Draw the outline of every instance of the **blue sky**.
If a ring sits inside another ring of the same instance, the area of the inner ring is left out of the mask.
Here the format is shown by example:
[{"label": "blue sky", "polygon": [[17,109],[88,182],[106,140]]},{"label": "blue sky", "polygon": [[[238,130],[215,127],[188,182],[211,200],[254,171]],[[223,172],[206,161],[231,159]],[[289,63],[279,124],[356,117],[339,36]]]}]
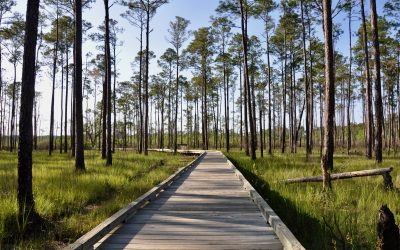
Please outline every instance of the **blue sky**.
[{"label": "blue sky", "polygon": [[[157,58],[170,46],[166,40],[168,34],[169,22],[173,20],[176,16],[180,16],[190,20],[189,30],[193,30],[210,25],[210,16],[215,15],[215,10],[218,4],[218,0],[171,0],[170,3],[159,8],[155,17],[152,19],[151,24],[153,31],[150,36],[150,49],[155,52]],[[138,29],[130,24],[119,15],[126,10],[126,7],[115,4],[110,11],[110,16],[118,21],[120,27],[124,29],[124,33],[119,35],[119,40],[123,41],[123,46],[118,49],[118,71],[120,75],[118,81],[129,80],[132,74],[131,63],[139,50],[138,35]],[[40,102],[41,112],[41,127],[44,133],[47,133],[49,119],[51,92],[51,83],[47,68],[38,83],[36,89],[42,93],[42,97]],[[85,9],[83,18],[93,24],[93,28],[88,33],[97,32],[97,27],[103,22],[104,16],[104,12],[103,1],[96,0],[91,9]],[[344,55],[348,56],[348,36],[346,16],[340,13],[334,20],[335,23],[342,23],[343,34],[340,38],[336,45],[336,49],[340,50]],[[249,24],[249,31],[250,35],[257,35],[263,42],[264,38],[261,35],[263,31],[263,26],[261,22],[252,19]],[[93,42],[85,42],[83,53],[91,52],[93,55],[98,53]],[[17,6],[13,9],[25,14],[26,8],[26,1],[22,0],[17,0]],[[156,65],[156,60],[153,60],[150,69],[150,74],[154,74],[158,72]],[[378,4],[378,15],[382,15],[382,7],[385,1],[377,0]],[[11,78],[11,68],[6,65],[5,77]],[[56,92],[56,104],[59,103],[60,94],[59,88]],[[360,24],[356,20],[353,24],[353,32]],[[366,1],[366,10],[368,16],[369,14],[369,1]],[[359,114],[355,119],[360,122],[361,116],[361,112],[355,112]],[[276,22],[278,18],[278,13],[274,13],[274,18]],[[59,112],[57,104],[55,113]],[[20,66],[18,74],[20,77]],[[321,26],[319,33],[321,36]],[[58,115],[56,115],[56,120],[58,119]],[[352,42],[355,42],[355,37]],[[189,75],[189,72],[184,73]]]}]

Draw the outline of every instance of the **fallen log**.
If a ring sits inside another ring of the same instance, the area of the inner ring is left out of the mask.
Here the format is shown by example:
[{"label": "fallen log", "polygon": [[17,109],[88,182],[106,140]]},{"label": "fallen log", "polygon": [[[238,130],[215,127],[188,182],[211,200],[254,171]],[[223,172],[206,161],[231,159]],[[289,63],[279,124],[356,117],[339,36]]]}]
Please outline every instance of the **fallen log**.
[{"label": "fallen log", "polygon": [[[390,172],[394,169],[391,167],[387,168],[374,169],[357,171],[348,172],[333,174],[330,175],[331,179],[332,180],[347,179],[351,178],[369,176],[382,175],[384,179],[384,183],[385,187],[389,188],[393,188],[392,177],[391,179]],[[284,182],[288,184],[294,183],[315,182],[322,182],[324,177],[320,176],[312,176],[310,177],[306,177],[290,179],[285,180]]]}]

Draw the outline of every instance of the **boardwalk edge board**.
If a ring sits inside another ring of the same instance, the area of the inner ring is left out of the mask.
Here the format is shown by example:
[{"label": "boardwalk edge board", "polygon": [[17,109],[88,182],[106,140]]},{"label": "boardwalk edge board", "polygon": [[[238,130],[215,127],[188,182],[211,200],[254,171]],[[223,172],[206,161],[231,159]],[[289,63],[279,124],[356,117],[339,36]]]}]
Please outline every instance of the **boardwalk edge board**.
[{"label": "boardwalk edge board", "polygon": [[251,198],[257,206],[261,212],[264,218],[270,225],[274,230],[276,234],[282,243],[285,250],[305,250],[305,249],[283,222],[280,218],[267,203],[262,197],[255,189],[247,180],[243,175],[234,165],[228,158],[228,164],[238,177],[242,183],[245,190],[248,191]]},{"label": "boardwalk edge board", "polygon": [[74,250],[89,249],[93,249],[93,245],[105,236],[111,231],[119,225],[127,220],[133,215],[142,207],[156,197],[162,191],[170,185],[184,173],[194,166],[196,166],[203,158],[208,152],[202,151],[197,152],[200,154],[197,158],[184,167],[180,168],[173,174],[164,181],[153,188],[144,194],[134,201],[130,203],[124,208],[120,210],[107,219],[87,233],[81,237],[73,243],[66,247],[65,250]]}]

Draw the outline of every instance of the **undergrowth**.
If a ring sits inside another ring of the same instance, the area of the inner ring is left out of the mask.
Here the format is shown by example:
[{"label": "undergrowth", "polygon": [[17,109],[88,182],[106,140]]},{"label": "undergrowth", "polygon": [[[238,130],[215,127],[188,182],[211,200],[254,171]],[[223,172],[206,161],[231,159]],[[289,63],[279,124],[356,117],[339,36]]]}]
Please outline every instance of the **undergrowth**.
[{"label": "undergrowth", "polygon": [[17,218],[17,154],[0,151],[0,248],[47,249],[55,249],[60,248],[72,242],[120,209],[165,179],[178,169],[191,161],[194,157],[164,153],[151,152],[146,156],[130,152],[117,151],[114,155],[113,166],[105,166],[105,162],[97,151],[85,151],[87,172],[75,172],[74,167],[74,159],[68,154],[60,154],[56,152],[49,156],[47,151],[35,151],[33,157],[33,188],[36,210],[42,221],[37,226],[29,225],[33,229],[27,234],[25,229],[26,225],[22,225]]},{"label": "undergrowth", "polygon": [[377,242],[376,226],[379,208],[383,204],[387,204],[394,214],[397,223],[400,223],[400,194],[398,190],[400,186],[400,163],[399,158],[392,155],[386,155],[382,164],[378,166],[373,160],[369,160],[362,156],[356,155],[338,154],[334,155],[334,172],[341,172],[393,166],[395,170],[391,173],[395,187],[394,191],[385,191],[383,184],[383,177],[375,176],[332,181],[333,190],[328,193],[322,193],[322,183],[311,183],[283,184],[283,180],[290,178],[321,175],[320,159],[318,154],[314,154],[308,162],[303,151],[296,154],[283,154],[275,153],[271,156],[266,155],[253,161],[242,152],[235,151],[226,154],[255,187],[300,241],[308,249],[375,249]]}]

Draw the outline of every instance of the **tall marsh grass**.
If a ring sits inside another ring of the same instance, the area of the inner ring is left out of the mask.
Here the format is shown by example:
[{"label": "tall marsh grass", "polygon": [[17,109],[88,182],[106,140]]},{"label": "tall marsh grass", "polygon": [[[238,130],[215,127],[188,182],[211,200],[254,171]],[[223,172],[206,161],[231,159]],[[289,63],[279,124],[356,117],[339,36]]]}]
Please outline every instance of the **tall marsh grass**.
[{"label": "tall marsh grass", "polygon": [[266,156],[253,161],[242,152],[235,151],[226,154],[255,187],[307,249],[375,249],[377,240],[376,226],[379,208],[383,204],[387,204],[394,214],[397,223],[400,223],[400,194],[398,190],[400,186],[400,164],[399,157],[386,155],[381,166],[375,164],[373,160],[368,160],[363,156],[340,154],[336,154],[334,158],[334,172],[342,172],[392,166],[395,170],[391,173],[396,190],[386,191],[383,186],[383,178],[379,176],[366,177],[344,180],[332,181],[333,189],[331,193],[322,193],[322,183],[309,183],[285,184],[280,181],[290,178],[308,176],[321,175],[320,160],[319,155],[314,154],[308,162],[303,151],[296,154],[282,154],[276,153],[272,156]]},{"label": "tall marsh grass", "polygon": [[24,248],[40,249],[47,248],[54,249],[73,241],[123,207],[165,179],[178,169],[191,161],[194,157],[163,153],[151,152],[146,156],[130,152],[117,151],[114,155],[113,166],[106,167],[105,162],[97,151],[85,151],[87,171],[82,173],[74,171],[74,159],[66,154],[53,153],[53,157],[48,155],[47,151],[34,152],[33,159],[33,187],[36,209],[45,222],[43,226],[31,235],[23,237],[19,234],[22,230],[16,218],[17,210],[16,194],[17,186],[17,154],[0,151],[0,248]]}]

